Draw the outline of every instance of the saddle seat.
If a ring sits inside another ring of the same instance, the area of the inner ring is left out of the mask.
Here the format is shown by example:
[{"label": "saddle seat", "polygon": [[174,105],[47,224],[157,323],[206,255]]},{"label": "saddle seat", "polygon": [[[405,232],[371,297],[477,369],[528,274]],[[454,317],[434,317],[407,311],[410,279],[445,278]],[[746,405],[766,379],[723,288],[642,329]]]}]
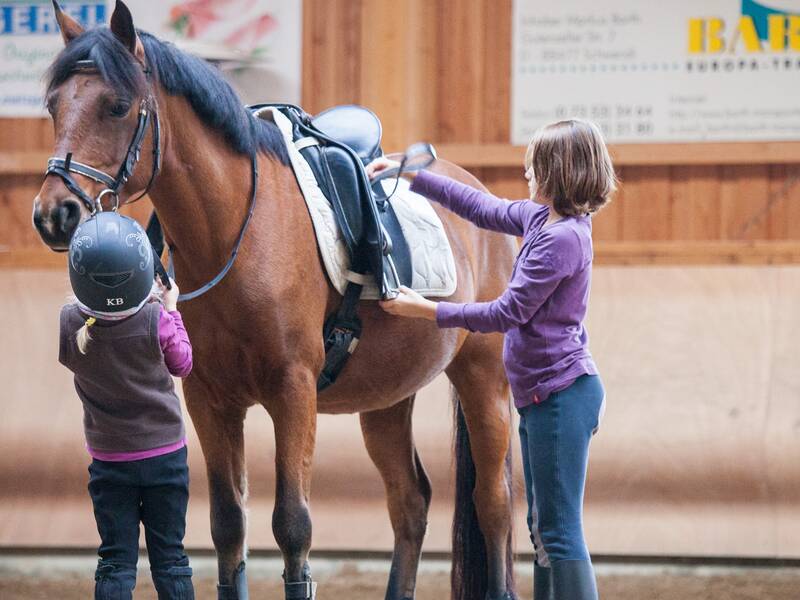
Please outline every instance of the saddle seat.
[{"label": "saddle seat", "polygon": [[358,156],[365,165],[381,155],[381,148],[382,126],[378,117],[370,110],[364,107],[356,105],[343,105],[328,109],[318,114],[311,119],[311,125],[328,137],[349,146]]}]

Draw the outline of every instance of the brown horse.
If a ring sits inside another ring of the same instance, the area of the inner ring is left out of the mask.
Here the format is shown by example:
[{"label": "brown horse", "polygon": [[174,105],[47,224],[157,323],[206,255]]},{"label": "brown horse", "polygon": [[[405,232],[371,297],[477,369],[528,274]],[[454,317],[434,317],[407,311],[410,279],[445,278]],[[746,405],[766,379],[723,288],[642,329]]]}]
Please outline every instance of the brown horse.
[{"label": "brown horse", "polygon": [[[135,31],[129,10],[119,1],[109,26],[84,32],[78,23],[57,9],[57,16],[66,45],[49,70],[47,104],[54,120],[56,157],[73,153],[75,161],[115,174],[126,156],[140,105],[159,117],[161,164],[149,192],[174,255],[177,282],[184,291],[202,286],[224,265],[247,211],[251,188],[251,156],[256,156],[260,173],[257,208],[235,264],[224,280],[207,294],[180,306],[194,346],[194,370],[184,384],[187,407],[199,436],[207,467],[211,504],[211,534],[218,555],[220,598],[245,598],[247,591],[233,589],[244,577],[247,484],[243,448],[243,421],[248,407],[260,403],[273,419],[276,448],[276,501],[271,525],[285,562],[286,583],[310,581],[307,560],[312,538],[308,503],[317,413],[359,413],[365,444],[384,481],[395,543],[386,599],[412,599],[431,494],[429,481],[412,440],[411,417],[416,392],[444,371],[455,388],[457,435],[457,492],[453,539],[453,594],[457,599],[512,598],[510,475],[507,463],[510,439],[509,390],[501,362],[502,336],[439,329],[428,321],[393,318],[368,300],[358,306],[365,330],[360,345],[336,383],[318,394],[315,385],[324,360],[322,325],[341,300],[323,271],[310,218],[275,126],[250,117],[227,84],[208,65],[147,34]],[[453,301],[487,300],[499,296],[509,276],[517,246],[511,238],[480,230],[436,206],[454,250],[459,285]],[[34,203],[34,222],[43,240],[54,250],[65,250],[76,225],[91,214],[63,179],[49,173]],[[153,133],[147,128],[140,159],[118,194],[123,204],[145,190],[156,170]],[[439,161],[435,169],[479,188],[479,182],[456,166]],[[73,179],[93,198],[106,186],[78,173]],[[287,585],[287,597],[310,598],[309,593]]]}]

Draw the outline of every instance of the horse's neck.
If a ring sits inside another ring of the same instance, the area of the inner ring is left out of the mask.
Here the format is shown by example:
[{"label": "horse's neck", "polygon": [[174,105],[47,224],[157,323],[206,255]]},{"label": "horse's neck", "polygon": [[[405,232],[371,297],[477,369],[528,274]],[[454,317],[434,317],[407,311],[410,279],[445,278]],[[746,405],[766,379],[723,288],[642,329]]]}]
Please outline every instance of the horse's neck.
[{"label": "horse's neck", "polygon": [[208,277],[211,270],[222,264],[229,254],[248,209],[252,190],[251,158],[232,151],[219,132],[203,124],[182,98],[168,98],[160,103],[162,124],[165,130],[162,169],[150,193],[167,238],[175,253],[176,262],[186,264],[189,270],[186,274],[192,281]]}]

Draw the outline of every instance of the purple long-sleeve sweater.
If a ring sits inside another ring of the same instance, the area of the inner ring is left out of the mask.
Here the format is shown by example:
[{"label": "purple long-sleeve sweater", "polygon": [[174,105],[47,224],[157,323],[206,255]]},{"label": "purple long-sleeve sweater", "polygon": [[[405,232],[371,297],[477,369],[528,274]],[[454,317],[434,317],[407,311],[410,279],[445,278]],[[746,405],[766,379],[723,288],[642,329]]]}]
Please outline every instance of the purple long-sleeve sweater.
[{"label": "purple long-sleeve sweater", "polygon": [[159,314],[158,331],[159,342],[164,356],[165,363],[170,373],[174,376],[183,378],[188,376],[191,371],[193,362],[192,348],[179,311],[168,311],[162,307]]},{"label": "purple long-sleeve sweater", "polygon": [[448,178],[423,171],[414,178],[411,190],[437,202],[480,227],[520,237],[522,243],[507,290],[498,299],[488,302],[464,303],[439,302],[435,318],[439,327],[462,327],[472,331],[505,333],[503,360],[517,408],[544,401],[552,393],[566,388],[583,374],[596,375],[597,370],[588,348],[588,337],[583,324],[588,302],[593,254],[590,216],[568,217],[544,226],[549,214],[548,207],[526,200],[509,202]]}]

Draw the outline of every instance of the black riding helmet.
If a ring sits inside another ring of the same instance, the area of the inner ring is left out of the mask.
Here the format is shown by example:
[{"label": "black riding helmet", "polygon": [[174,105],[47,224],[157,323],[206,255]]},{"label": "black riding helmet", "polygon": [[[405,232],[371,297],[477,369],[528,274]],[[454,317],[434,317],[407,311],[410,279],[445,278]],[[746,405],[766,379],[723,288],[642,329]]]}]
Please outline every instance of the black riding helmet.
[{"label": "black riding helmet", "polygon": [[115,212],[100,212],[77,227],[71,240],[69,250],[69,272],[72,289],[80,304],[94,313],[105,313],[109,316],[125,316],[135,313],[149,297],[154,281],[154,269],[152,248],[145,232],[136,221]]}]

